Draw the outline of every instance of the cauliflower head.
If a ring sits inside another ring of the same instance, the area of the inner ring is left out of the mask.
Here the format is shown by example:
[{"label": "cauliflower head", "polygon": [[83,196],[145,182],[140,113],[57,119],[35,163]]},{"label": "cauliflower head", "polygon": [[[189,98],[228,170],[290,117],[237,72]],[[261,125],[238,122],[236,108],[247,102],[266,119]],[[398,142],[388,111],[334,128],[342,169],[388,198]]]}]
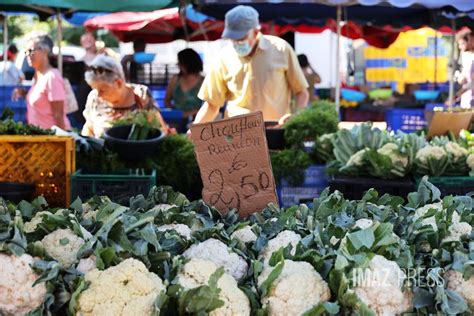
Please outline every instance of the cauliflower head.
[{"label": "cauliflower head", "polygon": [[364,154],[369,150],[366,148],[357,152],[350,157],[346,164],[346,166],[360,166],[363,164],[363,160]]},{"label": "cauliflower head", "polygon": [[0,315],[23,315],[34,310],[42,305],[47,292],[45,283],[41,283],[33,286],[33,283],[40,277],[33,270],[31,266],[35,260],[30,255],[24,254],[19,257],[0,253]]},{"label": "cauliflower head", "polygon": [[471,276],[468,280],[464,280],[462,273],[454,270],[450,270],[445,273],[445,279],[447,283],[447,288],[452,290],[456,292],[463,297],[466,301],[471,312],[474,311],[474,276]]},{"label": "cauliflower head", "polygon": [[429,145],[420,149],[416,154],[415,158],[421,162],[423,164],[427,164],[428,160],[431,159],[440,160],[446,157],[448,155],[447,154],[443,147],[437,146],[433,146]]},{"label": "cauliflower head", "polygon": [[[273,283],[270,291],[267,296],[262,298],[262,304],[267,305],[270,316],[289,315],[301,315],[308,310],[321,302],[329,301],[330,297],[330,290],[327,284],[316,270],[308,262],[297,262],[290,260],[285,260],[283,269],[280,275]],[[274,268],[267,265],[262,272],[258,279],[259,286],[266,280]]]},{"label": "cauliflower head", "polygon": [[230,237],[233,239],[235,239],[239,240],[244,243],[254,242],[257,240],[257,236],[252,230],[251,226],[247,225],[233,232]]},{"label": "cauliflower head", "polygon": [[388,143],[383,146],[377,150],[378,153],[384,155],[388,156],[391,159],[392,165],[396,166],[397,165],[401,166],[405,169],[408,165],[408,157],[400,153],[398,146],[394,143]]},{"label": "cauliflower head", "polygon": [[77,255],[80,249],[84,244],[85,242],[82,238],[75,235],[71,229],[67,228],[68,229],[60,229],[53,232],[45,236],[41,241],[48,255],[59,262],[63,267],[68,267],[77,261]]},{"label": "cauliflower head", "polygon": [[449,155],[453,157],[453,161],[456,162],[460,160],[462,158],[467,156],[468,154],[468,150],[463,147],[458,144],[458,143],[450,141],[444,147],[446,151]]},{"label": "cauliflower head", "polygon": [[46,211],[39,211],[41,212],[37,212],[32,219],[28,222],[24,223],[24,232],[27,233],[31,233],[35,231],[37,229],[38,225],[42,223],[42,219],[43,215],[54,215],[50,212]]},{"label": "cauliflower head", "polygon": [[267,263],[269,262],[273,253],[277,251],[281,248],[288,247],[286,246],[291,245],[292,249],[291,250],[291,254],[295,254],[297,245],[302,239],[300,235],[292,231],[284,230],[278,234],[275,238],[269,240],[267,244],[260,254],[264,258],[264,262]]},{"label": "cauliflower head", "polygon": [[156,299],[166,288],[161,280],[156,274],[149,272],[143,263],[135,259],[130,258],[113,267],[111,267],[103,271],[95,269],[85,274],[85,280],[90,283],[88,287],[79,297],[76,315],[92,315],[96,316],[105,315],[151,315],[154,311],[154,303]]},{"label": "cauliflower head", "polygon": [[[441,212],[443,211],[443,207],[442,203],[438,202],[440,203],[428,204],[415,210],[415,214],[413,220],[415,221],[419,219],[424,217],[429,211],[433,209],[437,211],[437,212]],[[433,230],[437,232],[438,229],[435,217],[431,216],[432,217],[425,218],[421,221],[423,226],[428,226],[428,225],[432,226]]]},{"label": "cauliflower head", "polygon": [[94,270],[96,267],[97,258],[93,255],[89,256],[91,257],[80,259],[76,269],[83,274],[85,274],[90,271]]},{"label": "cauliflower head", "polygon": [[402,291],[406,275],[399,267],[396,262],[387,259],[379,255],[375,255],[371,260],[367,269],[362,272],[355,285],[354,291],[360,300],[364,303],[378,315],[394,316],[402,313],[410,309],[412,305],[412,294],[408,291]]},{"label": "cauliflower head", "polygon": [[[224,273],[217,283],[218,286],[221,290],[218,298],[224,302],[223,306],[210,312],[210,316],[250,315],[251,309],[249,301],[247,297],[238,287],[237,281],[230,275],[226,273]],[[197,258],[193,258],[187,263],[183,267],[177,276],[177,281],[184,289],[191,289],[208,284],[209,278],[219,267],[214,263],[210,261]]]},{"label": "cauliflower head", "polygon": [[369,228],[374,224],[373,220],[369,219],[368,219],[362,218],[364,219],[360,219],[355,222],[354,227],[360,228],[361,229],[365,229]]},{"label": "cauliflower head", "polygon": [[460,241],[461,237],[464,235],[470,235],[472,231],[472,227],[469,223],[460,221],[460,217],[458,213],[454,211],[452,219],[452,222],[448,229],[448,234],[442,241],[442,243]]},{"label": "cauliflower head", "polygon": [[468,156],[466,161],[471,171],[474,171],[474,154],[469,154],[469,156]]},{"label": "cauliflower head", "polygon": [[191,238],[192,232],[190,228],[186,225],[184,224],[169,224],[165,225],[162,225],[157,228],[158,231],[167,231],[174,230],[181,236],[188,240],[192,239]]},{"label": "cauliflower head", "polygon": [[183,256],[190,259],[196,258],[211,261],[219,267],[224,267],[226,273],[230,274],[237,280],[241,279],[246,274],[249,266],[245,260],[230,249],[222,242],[216,239],[212,238],[203,242],[193,245],[183,253]]}]

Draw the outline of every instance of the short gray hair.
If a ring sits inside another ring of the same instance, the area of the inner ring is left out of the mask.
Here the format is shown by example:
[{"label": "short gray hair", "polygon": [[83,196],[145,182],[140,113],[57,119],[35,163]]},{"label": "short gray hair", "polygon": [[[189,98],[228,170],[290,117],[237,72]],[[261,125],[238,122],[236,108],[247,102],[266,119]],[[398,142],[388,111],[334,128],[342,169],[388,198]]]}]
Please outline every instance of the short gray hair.
[{"label": "short gray hair", "polygon": [[50,36],[44,34],[42,35],[36,35],[30,38],[29,41],[33,42],[36,46],[42,50],[46,51],[50,54],[52,54],[53,50],[54,43]]},{"label": "short gray hair", "polygon": [[109,71],[107,71],[101,74],[96,73],[93,71],[85,71],[85,78],[86,82],[90,85],[100,82],[111,83],[118,79],[125,81],[125,77],[124,72],[122,66],[118,60],[112,57],[102,54],[94,58],[94,59],[89,66],[95,68],[101,67]]}]

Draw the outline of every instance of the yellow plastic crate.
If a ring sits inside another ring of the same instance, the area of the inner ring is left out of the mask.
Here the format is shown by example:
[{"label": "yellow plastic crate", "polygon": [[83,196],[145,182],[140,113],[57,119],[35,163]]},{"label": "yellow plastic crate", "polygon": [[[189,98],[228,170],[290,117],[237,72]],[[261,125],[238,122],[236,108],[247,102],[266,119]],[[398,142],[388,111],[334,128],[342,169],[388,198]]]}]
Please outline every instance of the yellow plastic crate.
[{"label": "yellow plastic crate", "polygon": [[70,203],[70,176],[76,170],[75,161],[75,144],[74,139],[70,137],[50,136],[23,136],[9,135],[7,136],[0,136],[0,181],[27,183],[35,184],[36,190],[36,196],[44,196],[47,200],[49,205],[55,207],[67,207]]}]

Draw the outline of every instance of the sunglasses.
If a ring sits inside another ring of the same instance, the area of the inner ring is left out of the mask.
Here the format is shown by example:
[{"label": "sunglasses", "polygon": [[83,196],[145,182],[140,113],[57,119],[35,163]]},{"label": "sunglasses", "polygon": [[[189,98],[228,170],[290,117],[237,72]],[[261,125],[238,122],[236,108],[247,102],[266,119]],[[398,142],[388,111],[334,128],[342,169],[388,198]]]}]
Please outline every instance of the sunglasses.
[{"label": "sunglasses", "polygon": [[42,49],[38,48],[29,48],[31,49],[27,49],[25,52],[25,55],[28,56],[29,56],[33,55],[35,51],[40,50]]},{"label": "sunglasses", "polygon": [[113,73],[115,72],[111,70],[103,67],[101,66],[97,67],[91,66],[86,66],[86,71],[89,72],[89,71],[92,72],[97,75],[103,75],[105,73]]}]

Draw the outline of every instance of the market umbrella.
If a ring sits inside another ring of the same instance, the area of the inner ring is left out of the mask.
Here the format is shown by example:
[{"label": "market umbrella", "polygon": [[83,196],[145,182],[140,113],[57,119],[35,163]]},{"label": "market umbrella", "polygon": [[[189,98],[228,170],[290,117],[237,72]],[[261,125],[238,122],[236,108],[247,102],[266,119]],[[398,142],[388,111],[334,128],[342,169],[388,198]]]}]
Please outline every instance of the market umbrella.
[{"label": "market umbrella", "polygon": [[[57,39],[59,51],[58,68],[62,73],[62,56],[61,52],[62,30],[62,15],[58,13],[70,14],[70,13],[83,11],[88,12],[107,12],[130,11],[149,11],[156,10],[167,7],[179,6],[180,0],[1,0],[0,5],[0,11],[11,12],[11,11],[22,12],[35,12],[43,18],[56,14],[58,25]],[[4,25],[4,33],[6,29]]]},{"label": "market umbrella", "polygon": [[119,12],[96,17],[85,21],[84,26],[89,30],[95,30],[101,28],[107,29],[117,36],[121,41],[126,42],[132,41],[138,38],[142,39],[148,43],[163,43],[170,42],[177,39],[185,39],[189,41],[210,40],[220,39],[223,28],[223,22],[210,19],[202,14],[193,11],[192,8],[187,8],[184,14],[180,14],[179,8],[166,9],[149,12]]}]

